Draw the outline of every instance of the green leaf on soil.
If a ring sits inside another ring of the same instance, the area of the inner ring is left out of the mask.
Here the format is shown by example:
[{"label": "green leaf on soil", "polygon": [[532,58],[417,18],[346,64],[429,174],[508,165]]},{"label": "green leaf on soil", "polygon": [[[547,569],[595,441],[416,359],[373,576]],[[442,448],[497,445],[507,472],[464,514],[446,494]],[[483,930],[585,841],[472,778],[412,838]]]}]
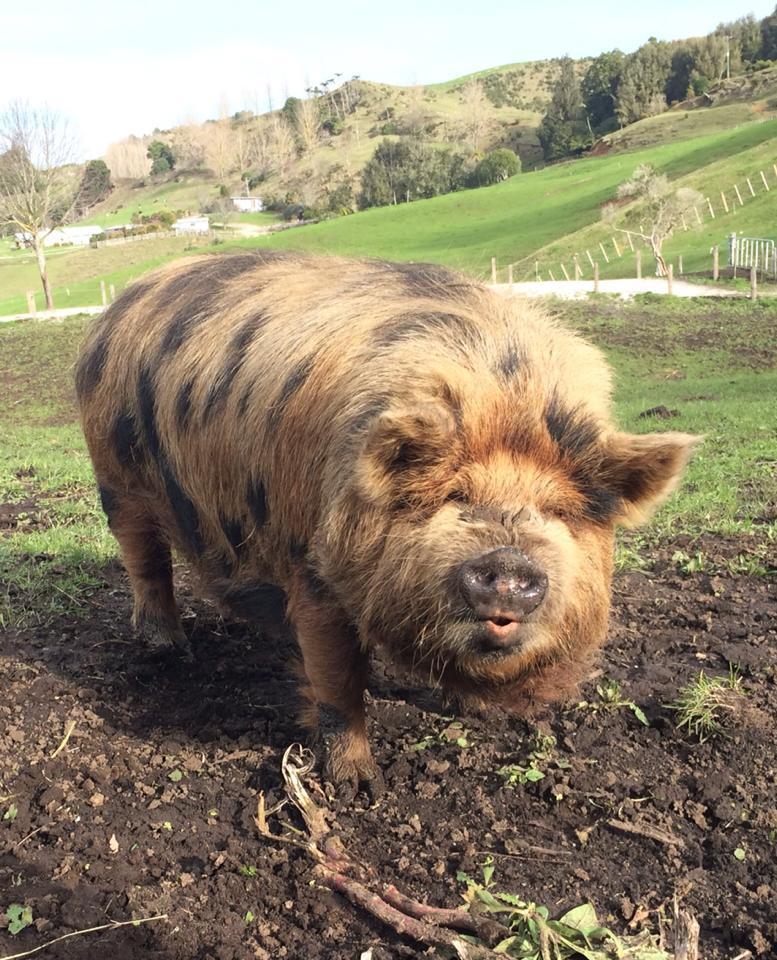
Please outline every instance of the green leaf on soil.
[{"label": "green leaf on soil", "polygon": [[3,816],[3,821],[14,821],[18,813],[18,809],[15,804],[11,803],[8,807]]},{"label": "green leaf on soil", "polygon": [[742,847],[738,847],[734,850],[733,854],[736,859],[740,861],[744,861],[746,857],[746,851]]},{"label": "green leaf on soil", "polygon": [[8,931],[11,935],[16,935],[32,923],[33,917],[32,909],[18,904],[11,904],[7,909],[5,915],[9,922],[7,927]]},{"label": "green leaf on soil", "polygon": [[537,782],[544,778],[545,774],[540,770],[536,768],[529,768],[524,775],[524,779],[529,782]]},{"label": "green leaf on soil", "polygon": [[559,918],[559,922],[567,926],[578,930],[587,937],[590,936],[591,932],[599,927],[599,923],[594,909],[592,905],[586,903],[572,909]]},{"label": "green leaf on soil", "polygon": [[179,782],[183,778],[183,774],[181,770],[175,769],[168,774],[168,779],[175,783]]}]

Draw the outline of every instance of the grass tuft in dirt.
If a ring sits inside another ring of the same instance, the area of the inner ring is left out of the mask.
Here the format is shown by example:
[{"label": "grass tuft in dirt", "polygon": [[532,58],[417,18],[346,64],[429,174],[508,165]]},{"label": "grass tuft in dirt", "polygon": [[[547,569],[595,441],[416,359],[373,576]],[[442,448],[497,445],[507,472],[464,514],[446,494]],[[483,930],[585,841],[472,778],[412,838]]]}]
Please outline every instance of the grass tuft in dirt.
[{"label": "grass tuft in dirt", "polygon": [[700,670],[699,677],[682,688],[676,700],[670,705],[676,714],[676,725],[703,743],[715,736],[724,735],[726,725],[731,719],[741,715],[745,705],[745,696],[740,675],[735,668],[731,668],[728,677],[710,677]]}]

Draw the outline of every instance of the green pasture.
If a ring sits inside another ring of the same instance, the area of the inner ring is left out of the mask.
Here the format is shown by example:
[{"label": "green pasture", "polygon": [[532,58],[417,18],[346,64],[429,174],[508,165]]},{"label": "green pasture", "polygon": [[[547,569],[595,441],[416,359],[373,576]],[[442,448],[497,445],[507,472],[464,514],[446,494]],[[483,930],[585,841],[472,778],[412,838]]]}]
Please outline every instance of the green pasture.
[{"label": "green pasture", "polygon": [[[738,538],[733,569],[765,573],[774,555],[776,535],[773,505],[777,499],[777,373],[774,366],[777,301],[709,301],[645,297],[628,304],[605,298],[575,303],[558,303],[553,309],[605,349],[616,372],[616,412],[621,428],[637,432],[672,429],[704,435],[704,441],[692,463],[685,483],[645,529],[622,538],[618,556],[620,566],[648,566],[655,543],[673,543],[679,535],[692,540],[677,557],[715,565],[692,545],[704,534]],[[77,420],[72,388],[72,365],[87,321],[74,318],[60,322],[18,322],[0,326],[0,341],[6,396],[0,420],[0,503],[20,504],[16,525],[0,533],[0,625],[48,620],[64,610],[75,616],[88,614],[90,594],[102,580],[104,564],[117,553],[97,504],[89,462]],[[668,421],[639,418],[640,413],[661,404],[676,414]]]}]

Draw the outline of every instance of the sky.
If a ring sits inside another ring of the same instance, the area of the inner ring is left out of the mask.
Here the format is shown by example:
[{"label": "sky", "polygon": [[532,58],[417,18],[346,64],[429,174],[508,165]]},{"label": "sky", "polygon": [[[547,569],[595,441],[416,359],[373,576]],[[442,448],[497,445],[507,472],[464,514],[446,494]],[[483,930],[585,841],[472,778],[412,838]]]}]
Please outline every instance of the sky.
[{"label": "sky", "polygon": [[726,0],[656,0],[649,3],[618,3],[601,0],[465,0],[393,0],[382,4],[352,0],[127,0],[36,0],[35,4],[0,0],[0,108],[16,97],[53,108],[69,119],[79,144],[79,159],[101,156],[108,144],[129,134],[141,134],[242,109],[262,112],[338,73],[386,83],[406,85],[439,82],[491,66],[568,55],[577,58],[616,48],[629,53],[652,36],[666,40],[704,34],[720,23],[751,12],[759,19],[774,10],[774,0],[752,0],[740,10]]}]

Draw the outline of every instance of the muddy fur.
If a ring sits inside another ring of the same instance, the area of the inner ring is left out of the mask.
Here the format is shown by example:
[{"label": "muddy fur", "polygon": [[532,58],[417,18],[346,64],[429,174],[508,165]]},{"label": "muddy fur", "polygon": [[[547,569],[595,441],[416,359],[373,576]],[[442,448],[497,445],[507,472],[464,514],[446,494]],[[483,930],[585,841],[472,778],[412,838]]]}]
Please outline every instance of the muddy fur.
[{"label": "muddy fur", "polygon": [[[695,440],[679,433],[632,436],[617,432],[610,419],[610,373],[600,353],[529,302],[503,299],[474,282],[440,267],[263,253],[181,259],[133,284],[92,326],[75,371],[84,429],[111,530],[119,541],[135,597],[134,621],[151,640],[186,647],[170,580],[170,547],[187,557],[206,590],[237,617],[258,617],[272,584],[283,589],[304,660],[307,723],[316,724],[319,704],[343,722],[330,756],[335,777],[368,777],[372,770],[363,706],[369,648],[382,643],[396,660],[467,704],[529,712],[572,693],[589,659],[605,640],[615,524],[641,521],[677,482]],[[520,641],[504,651],[483,650],[482,627],[460,595],[456,574],[463,562],[500,548],[517,548],[547,573],[548,587],[543,603],[520,623]]]}]

